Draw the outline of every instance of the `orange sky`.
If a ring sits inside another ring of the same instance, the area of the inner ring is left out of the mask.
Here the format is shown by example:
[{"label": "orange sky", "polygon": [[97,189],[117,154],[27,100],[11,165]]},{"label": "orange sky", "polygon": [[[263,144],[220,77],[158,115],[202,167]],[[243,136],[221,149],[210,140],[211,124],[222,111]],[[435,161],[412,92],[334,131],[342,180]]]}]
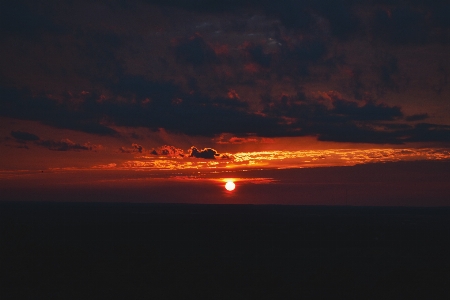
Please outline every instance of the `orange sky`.
[{"label": "orange sky", "polygon": [[[450,115],[448,7],[422,1],[401,5],[396,1],[355,3],[351,1],[283,1],[274,6],[271,1],[233,1],[229,3],[201,1],[132,1],[129,6],[120,1],[43,2],[24,0],[5,5],[1,11],[0,92],[0,189],[24,187],[47,190],[42,196],[51,194],[51,188],[80,190],[104,188],[137,184],[140,191],[147,184],[162,193],[182,183],[183,189],[219,186],[217,182],[231,176],[242,186],[260,186],[274,190],[267,194],[276,197],[278,190],[286,184],[285,200],[304,195],[323,203],[336,192],[337,202],[345,205],[347,190],[366,195],[383,195],[381,190],[392,191],[387,198],[392,200],[398,191],[423,186],[423,191],[416,190],[426,204],[426,191],[436,196],[449,178],[444,168],[450,159]],[[282,177],[290,170],[301,177],[313,169],[322,174],[332,174],[315,193],[295,178]],[[359,170],[368,170],[373,186],[349,188]],[[408,178],[403,164],[428,169],[415,172],[408,184],[400,178]],[[404,203],[417,197],[406,191],[393,203]],[[341,172],[355,172],[348,178],[339,182]],[[185,195],[183,199],[166,201],[197,201]],[[372,203],[386,203],[379,199]]]}]

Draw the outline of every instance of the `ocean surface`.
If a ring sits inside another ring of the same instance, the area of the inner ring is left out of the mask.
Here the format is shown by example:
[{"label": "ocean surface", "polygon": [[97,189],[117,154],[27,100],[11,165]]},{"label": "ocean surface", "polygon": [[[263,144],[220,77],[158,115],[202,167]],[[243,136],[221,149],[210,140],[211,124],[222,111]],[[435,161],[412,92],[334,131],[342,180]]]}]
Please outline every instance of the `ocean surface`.
[{"label": "ocean surface", "polygon": [[341,297],[348,299],[449,299],[450,293],[450,208],[361,207],[341,206],[212,205],[164,204],[84,203],[26,202],[0,202],[0,299],[81,299],[85,298],[168,299],[331,299]]}]

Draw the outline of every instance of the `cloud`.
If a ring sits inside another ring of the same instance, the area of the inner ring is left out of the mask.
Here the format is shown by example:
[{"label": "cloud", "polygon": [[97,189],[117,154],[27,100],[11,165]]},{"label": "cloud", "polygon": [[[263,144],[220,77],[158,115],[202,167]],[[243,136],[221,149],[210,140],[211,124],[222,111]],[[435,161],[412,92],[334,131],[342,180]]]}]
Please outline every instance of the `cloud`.
[{"label": "cloud", "polygon": [[209,148],[204,148],[203,150],[199,150],[195,147],[193,146],[188,150],[189,156],[190,157],[200,158],[207,159],[216,159],[216,157],[220,157],[220,155],[215,149]]},{"label": "cloud", "polygon": [[387,105],[382,103],[378,104],[372,101],[368,101],[365,103],[357,102],[345,99],[338,93],[332,91],[318,94],[316,99],[301,92],[294,96],[282,95],[278,100],[267,98],[262,98],[262,101],[265,106],[263,112],[269,115],[282,116],[292,118],[291,124],[295,124],[302,125],[318,123],[343,123],[351,121],[371,121],[392,120],[402,117],[402,113],[400,107]]},{"label": "cloud", "polygon": [[426,119],[429,118],[429,115],[426,113],[422,114],[417,114],[409,116],[408,116],[404,119],[409,122],[416,121],[421,121]]},{"label": "cloud", "polygon": [[74,142],[68,139],[63,139],[58,141],[56,140],[40,140],[36,142],[37,145],[42,146],[50,150],[57,151],[78,151],[82,150],[91,151],[98,151],[103,149],[104,148],[100,145],[95,145],[90,143],[80,144]]},{"label": "cloud", "polygon": [[151,149],[151,150],[146,149],[141,145],[134,143],[133,143],[131,147],[120,147],[119,150],[120,153],[135,154],[148,154],[161,156],[178,157],[184,157],[184,151],[181,149],[173,146],[167,145]]},{"label": "cloud", "polygon": [[122,153],[141,153],[145,152],[145,150],[143,146],[135,143],[133,143],[131,148],[121,147],[119,148],[119,152]]},{"label": "cloud", "polygon": [[[409,7],[398,6],[397,1],[385,1],[388,5],[369,3],[357,6],[347,1],[300,1],[288,0],[277,2],[267,0],[219,1],[149,0],[126,5],[122,2],[85,4],[89,8],[103,9],[110,20],[93,21],[79,11],[64,19],[62,13],[51,14],[55,7],[50,4],[36,11],[32,1],[22,1],[7,5],[0,13],[1,34],[17,40],[26,55],[39,62],[34,73],[15,67],[21,59],[10,63],[11,74],[3,74],[0,89],[0,116],[36,121],[56,127],[109,136],[118,136],[113,126],[140,127],[156,130],[163,128],[169,132],[213,138],[221,143],[249,143],[264,138],[308,135],[329,141],[400,143],[408,141],[446,141],[448,128],[435,125],[412,125],[404,122],[421,121],[429,117],[425,112],[405,117],[401,107],[385,104],[378,97],[388,92],[400,92],[406,80],[401,67],[407,64],[395,47],[402,45],[409,46],[431,42],[431,33],[443,36],[449,27],[447,15],[448,5],[429,4],[420,0]],[[375,45],[374,61],[366,69],[348,57],[355,48],[347,41],[361,34],[365,37],[359,46]],[[43,141],[16,131],[13,136],[16,140],[37,141],[53,149],[83,150],[86,145],[59,141]],[[179,155],[178,150],[167,148],[144,149],[141,145],[118,149],[125,153],[155,153],[159,155]],[[345,67],[351,71],[351,91],[345,95],[336,78]],[[170,6],[156,18],[142,18],[149,10],[160,11],[147,4]],[[244,7],[249,17],[236,14],[221,14],[224,10],[232,12]],[[124,13],[138,16],[131,22],[120,20]],[[227,24],[241,19],[241,24],[227,31]],[[323,86],[340,89],[336,92],[323,92]],[[208,29],[198,28],[199,21],[207,24]],[[62,77],[67,84],[62,85],[54,80]],[[225,139],[219,139],[223,133],[231,134]],[[174,15],[181,16],[180,20],[171,19]],[[68,8],[72,4],[64,3],[61,7]],[[188,19],[185,10],[191,10]],[[257,95],[263,95],[259,104]]]},{"label": "cloud", "polygon": [[382,103],[378,104],[372,101],[366,102],[363,106],[359,106],[359,103],[342,99],[338,99],[333,102],[334,107],[331,111],[332,114],[343,116],[348,120],[363,121],[381,121],[394,120],[399,118],[403,116],[400,107],[396,106],[390,106]]},{"label": "cloud", "polygon": [[132,144],[132,145],[137,152],[142,153],[143,151],[143,146],[136,144]]},{"label": "cloud", "polygon": [[37,141],[41,139],[36,135],[27,132],[17,131],[11,131],[11,136],[18,140],[23,141]]},{"label": "cloud", "polygon": [[422,12],[410,7],[396,7],[392,9],[380,9],[375,12],[375,16],[373,20],[373,33],[378,38],[394,44],[422,44],[426,42],[428,37],[428,30],[425,19],[425,14]]},{"label": "cloud", "polygon": [[[37,95],[33,95],[28,89],[17,89],[9,87],[4,87],[0,85],[0,116],[11,117],[20,119],[40,121],[45,124],[59,128],[63,128],[75,130],[101,135],[108,135],[115,136],[117,132],[105,125],[99,124],[99,119],[100,115],[95,111],[95,107],[88,105],[94,101],[89,94],[72,96],[64,95],[57,97],[41,93]],[[74,108],[74,100],[82,101],[83,105]],[[79,96],[82,99],[75,99]]]},{"label": "cloud", "polygon": [[213,48],[205,42],[201,35],[197,33],[188,39],[177,41],[175,48],[175,54],[177,62],[184,63],[189,63],[193,65],[201,65],[219,62],[215,52]]},{"label": "cloud", "polygon": [[[295,95],[282,95],[277,99],[267,95],[260,98],[263,109],[259,112],[249,111],[247,103],[232,93],[226,97],[209,97],[199,93],[185,93],[176,84],[150,81],[142,77],[129,76],[124,78],[124,83],[118,83],[117,92],[125,94],[135,92],[130,98],[110,97],[94,92],[86,92],[74,94],[66,99],[54,98],[42,95],[35,97],[23,97],[19,95],[29,95],[19,90],[3,90],[5,96],[0,99],[0,103],[6,109],[1,111],[9,116],[38,120],[58,127],[74,129],[91,133],[103,134],[116,132],[108,126],[93,122],[106,117],[109,123],[117,126],[144,127],[152,129],[163,128],[174,133],[211,137],[216,137],[228,132],[234,139],[228,139],[227,143],[237,143],[250,142],[254,137],[315,136],[320,140],[345,142],[384,143],[402,143],[408,141],[447,141],[449,128],[441,127],[413,128],[401,123],[397,123],[397,128],[382,122],[395,121],[400,122],[404,116],[400,107],[372,101],[354,101],[346,99],[340,94],[334,91],[318,93],[310,95],[300,92]],[[50,149],[85,150],[86,145],[57,141],[40,142]],[[121,147],[120,151],[126,153],[144,153],[144,148],[136,144],[130,149]],[[406,117],[406,121],[421,121],[427,114],[420,114]],[[216,157],[209,152],[203,154],[199,151],[191,155],[195,157]],[[25,139],[34,137],[15,132],[12,137]],[[170,149],[154,149],[157,154],[172,153]],[[76,98],[77,105],[73,105]]]},{"label": "cloud", "polygon": [[409,136],[405,139],[409,142],[450,142],[450,126],[446,125],[440,125],[424,123],[420,123],[415,125],[412,129],[406,130],[405,134]]},{"label": "cloud", "polygon": [[181,149],[175,147],[173,146],[165,145],[160,147],[152,149],[150,152],[150,154],[155,155],[165,156],[176,157],[184,157],[184,151]]},{"label": "cloud", "polygon": [[258,64],[262,67],[269,68],[273,57],[269,53],[265,53],[262,45],[247,42],[247,43],[244,44],[243,49],[244,51],[251,60],[252,61]]},{"label": "cloud", "polygon": [[93,151],[99,151],[104,149],[103,145],[92,144],[89,142],[83,144],[79,144],[72,141],[68,139],[56,140],[44,140],[40,139],[37,135],[31,133],[19,131],[11,131],[11,136],[15,138],[19,142],[23,144],[21,147],[28,149],[27,142],[32,142],[36,145],[44,147],[50,150],[57,151],[78,151],[82,150]]},{"label": "cloud", "polygon": [[327,44],[322,40],[314,36],[307,36],[298,38],[287,35],[280,35],[278,40],[270,39],[266,41],[256,43],[247,41],[240,46],[242,52],[245,59],[244,65],[244,71],[252,75],[256,78],[267,78],[269,74],[274,74],[279,78],[283,78],[287,76],[292,78],[303,77],[307,76],[311,74],[310,68],[314,65],[319,65],[326,66],[328,62],[324,61],[328,51]]},{"label": "cloud", "polygon": [[[315,136],[320,140],[327,141],[363,143],[380,143],[401,144],[405,142],[450,142],[450,126],[430,124],[418,124],[413,127],[400,121],[404,117],[400,107],[379,103],[373,101],[357,102],[345,99],[339,94],[335,92],[319,93],[314,97],[301,93],[294,96],[282,95],[279,99],[261,98],[265,107],[262,112],[267,115],[275,117],[284,116],[284,123],[279,124],[279,128],[285,128],[284,136],[304,136],[308,135]],[[419,120],[427,115],[414,115],[414,119]],[[387,121],[399,121],[393,124]]]},{"label": "cloud", "polygon": [[242,137],[238,137],[228,133],[225,133],[221,134],[212,140],[217,144],[237,144],[258,143],[274,143],[273,139],[267,138],[263,138],[255,136]]}]

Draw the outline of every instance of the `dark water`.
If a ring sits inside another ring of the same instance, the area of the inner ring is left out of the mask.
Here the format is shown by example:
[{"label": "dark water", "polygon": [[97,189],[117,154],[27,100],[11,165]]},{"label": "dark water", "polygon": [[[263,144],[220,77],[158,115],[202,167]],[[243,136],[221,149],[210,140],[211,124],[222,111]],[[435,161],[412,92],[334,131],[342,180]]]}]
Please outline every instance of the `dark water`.
[{"label": "dark water", "polygon": [[0,298],[66,299],[126,297],[130,299],[174,299],[195,298],[218,299],[299,299],[345,297],[349,299],[437,299],[443,295],[447,300],[450,290],[450,248],[447,244],[450,237],[450,208],[324,207],[286,206],[122,204],[52,203],[14,203],[2,202],[0,206],[0,253],[1,283]]}]

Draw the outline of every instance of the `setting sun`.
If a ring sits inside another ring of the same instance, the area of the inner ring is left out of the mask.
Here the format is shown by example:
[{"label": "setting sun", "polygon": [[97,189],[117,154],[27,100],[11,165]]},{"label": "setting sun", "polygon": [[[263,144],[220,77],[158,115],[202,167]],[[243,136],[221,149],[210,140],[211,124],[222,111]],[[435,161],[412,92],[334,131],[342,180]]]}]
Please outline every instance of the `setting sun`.
[{"label": "setting sun", "polygon": [[226,190],[231,191],[233,191],[235,189],[235,185],[234,182],[230,181],[227,181],[225,185]]}]

